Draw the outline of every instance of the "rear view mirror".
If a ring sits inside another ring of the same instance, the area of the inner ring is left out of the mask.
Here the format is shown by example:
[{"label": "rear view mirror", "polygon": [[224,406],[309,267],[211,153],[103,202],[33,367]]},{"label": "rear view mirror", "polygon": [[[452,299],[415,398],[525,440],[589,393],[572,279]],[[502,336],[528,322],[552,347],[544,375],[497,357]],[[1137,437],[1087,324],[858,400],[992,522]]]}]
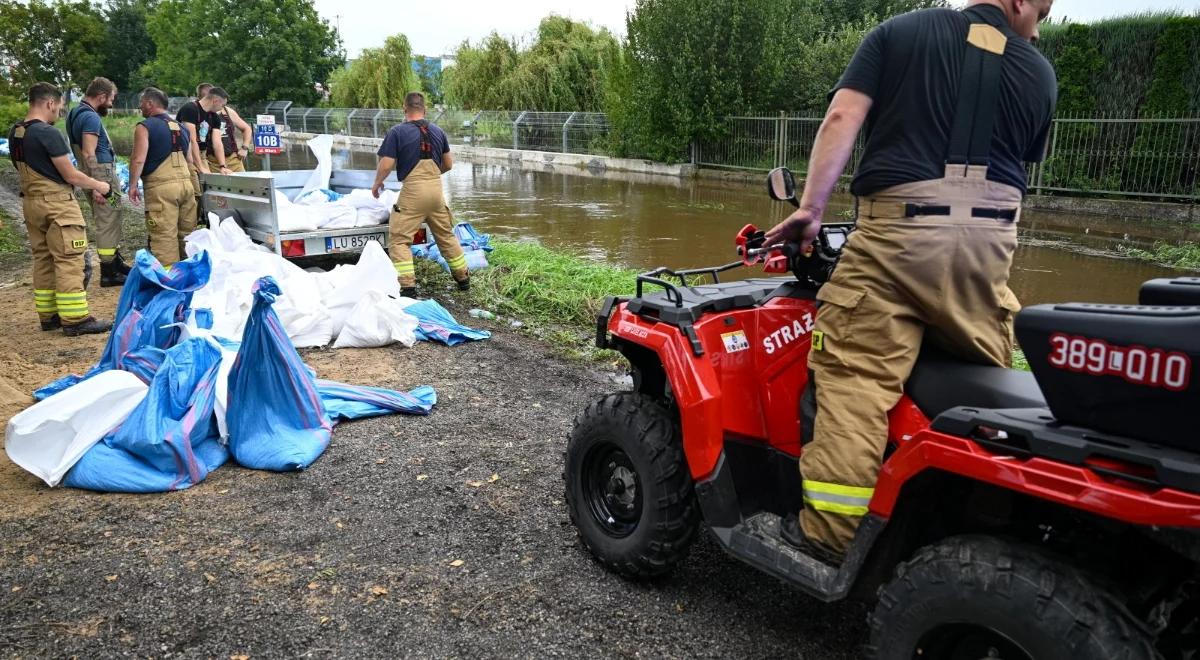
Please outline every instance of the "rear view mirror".
[{"label": "rear view mirror", "polygon": [[773,200],[780,201],[789,201],[795,204],[795,180],[791,171],[785,167],[772,169],[768,176],[767,183],[768,193]]}]

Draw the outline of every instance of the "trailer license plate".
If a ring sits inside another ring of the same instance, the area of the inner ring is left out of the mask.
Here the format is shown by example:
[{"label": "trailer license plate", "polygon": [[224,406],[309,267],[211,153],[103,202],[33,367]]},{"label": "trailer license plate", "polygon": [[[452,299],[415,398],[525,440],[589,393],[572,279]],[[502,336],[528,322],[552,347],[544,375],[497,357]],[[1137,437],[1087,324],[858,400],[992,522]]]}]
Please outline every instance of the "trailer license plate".
[{"label": "trailer license plate", "polygon": [[385,239],[385,232],[343,236],[326,237],[326,251],[330,253],[347,252],[357,252],[362,250],[366,246],[369,241],[374,241],[379,243],[383,243]]}]

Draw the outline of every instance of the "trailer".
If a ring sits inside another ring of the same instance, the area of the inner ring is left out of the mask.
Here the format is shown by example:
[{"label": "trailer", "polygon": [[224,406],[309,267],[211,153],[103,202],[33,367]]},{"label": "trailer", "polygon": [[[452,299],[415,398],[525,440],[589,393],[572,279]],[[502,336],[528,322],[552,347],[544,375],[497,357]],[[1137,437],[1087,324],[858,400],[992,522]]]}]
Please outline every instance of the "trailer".
[{"label": "trailer", "polygon": [[[279,228],[276,190],[292,199],[301,191],[312,174],[311,170],[285,170],[228,175],[200,173],[201,194],[200,203],[204,218],[210,211],[222,218],[233,217],[252,240],[266,246],[285,258],[294,258],[360,252],[371,241],[379,242],[386,250],[388,245],[388,224],[352,228],[289,232],[281,232]],[[328,188],[343,194],[361,188],[371,188],[376,174],[373,170],[333,170]],[[386,182],[384,195],[393,200],[402,185],[393,179]]]}]

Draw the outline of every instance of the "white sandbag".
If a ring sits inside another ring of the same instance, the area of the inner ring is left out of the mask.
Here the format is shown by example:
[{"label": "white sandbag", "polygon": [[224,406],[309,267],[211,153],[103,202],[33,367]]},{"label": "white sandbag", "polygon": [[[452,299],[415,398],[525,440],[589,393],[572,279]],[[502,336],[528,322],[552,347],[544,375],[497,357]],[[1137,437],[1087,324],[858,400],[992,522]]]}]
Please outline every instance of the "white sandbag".
[{"label": "white sandbag", "polygon": [[357,212],[355,226],[359,227],[374,226],[382,224],[388,221],[390,217],[390,210],[387,208],[358,208]]},{"label": "white sandbag", "polygon": [[307,143],[317,161],[317,165],[297,197],[300,197],[313,190],[328,189],[332,171],[332,153],[333,136],[325,134],[310,139]]},{"label": "white sandbag", "polygon": [[312,207],[297,205],[288,205],[290,206],[277,208],[278,227],[281,233],[316,231],[319,227],[319,218],[312,213]]},{"label": "white sandbag", "polygon": [[417,341],[415,332],[419,322],[417,318],[403,311],[397,299],[388,297],[377,291],[368,291],[357,303],[347,317],[334,345],[335,349],[353,347],[362,348],[381,347],[397,342],[411,348]]},{"label": "white sandbag", "polygon": [[356,226],[357,216],[357,210],[350,206],[335,202],[331,202],[324,205],[311,207],[309,212],[317,218],[319,228],[326,229],[337,229],[352,228]]},{"label": "white sandbag", "polygon": [[334,291],[324,297],[323,301],[332,319],[334,336],[338,336],[346,319],[360,299],[369,291],[376,291],[386,296],[398,296],[400,289],[394,266],[380,244],[372,241],[367,243],[356,265],[347,273]]},{"label": "white sandbag", "polygon": [[40,478],[51,487],[56,486],[71,467],[95,444],[120,425],[147,394],[148,386],[131,373],[118,370],[110,370],[83,381],[36,404],[10,419],[6,431],[6,452],[13,462]]}]

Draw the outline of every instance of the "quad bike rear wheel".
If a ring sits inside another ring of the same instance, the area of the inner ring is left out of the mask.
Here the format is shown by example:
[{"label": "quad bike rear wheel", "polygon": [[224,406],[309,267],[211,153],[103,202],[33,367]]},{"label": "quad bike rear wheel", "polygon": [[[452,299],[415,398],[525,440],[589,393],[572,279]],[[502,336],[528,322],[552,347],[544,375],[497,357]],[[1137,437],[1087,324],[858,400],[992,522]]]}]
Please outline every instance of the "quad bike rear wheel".
[{"label": "quad bike rear wheel", "polygon": [[605,567],[629,578],[651,578],[665,573],[686,556],[698,530],[699,511],[682,450],[676,418],[662,404],[643,394],[626,392],[606,396],[593,404],[577,417],[565,454],[564,476],[569,513],[585,546]]},{"label": "quad bike rear wheel", "polygon": [[984,536],[960,536],[920,550],[912,560],[899,566],[894,579],[880,589],[878,604],[870,619],[871,636],[867,655],[878,660],[908,660],[916,658],[1034,660],[1046,658],[1095,658],[1140,660],[1158,657],[1150,635],[1116,599],[1082,572],[1038,549]]}]

